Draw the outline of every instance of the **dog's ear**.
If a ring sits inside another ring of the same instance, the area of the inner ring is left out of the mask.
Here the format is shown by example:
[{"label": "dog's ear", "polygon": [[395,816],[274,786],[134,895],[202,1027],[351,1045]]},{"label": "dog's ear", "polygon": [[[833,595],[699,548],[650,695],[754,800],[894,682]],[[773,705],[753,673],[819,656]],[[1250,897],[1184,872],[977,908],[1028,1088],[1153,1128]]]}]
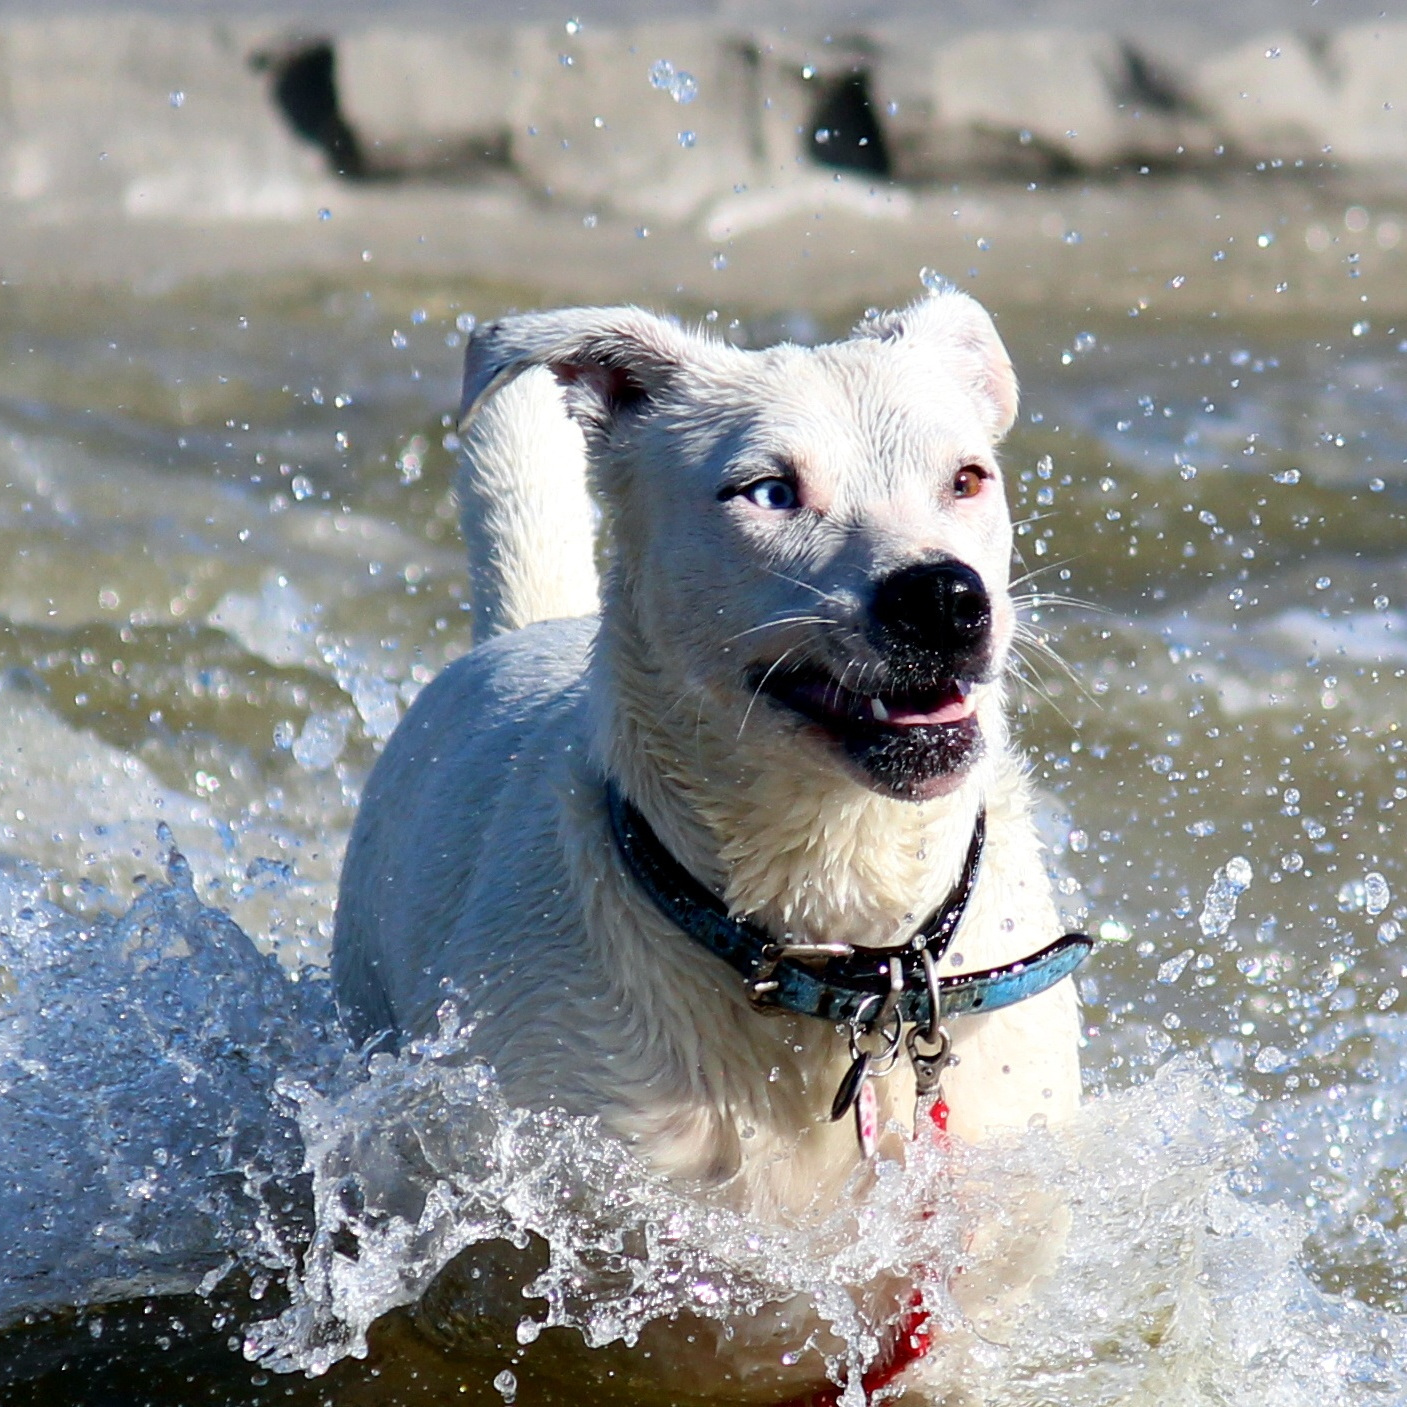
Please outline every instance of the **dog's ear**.
[{"label": "dog's ear", "polygon": [[987,311],[975,299],[945,283],[909,307],[860,324],[855,335],[902,341],[936,357],[954,376],[975,402],[983,425],[993,442],[1001,441],[1015,421],[1018,402],[1018,386],[1010,358]]},{"label": "dog's ear", "polygon": [[569,412],[587,428],[603,429],[623,411],[646,402],[672,379],[689,355],[692,339],[675,324],[634,307],[565,309],[508,316],[476,328],[467,346],[460,413],[461,429],[493,393],[531,367],[546,366],[564,388]]}]

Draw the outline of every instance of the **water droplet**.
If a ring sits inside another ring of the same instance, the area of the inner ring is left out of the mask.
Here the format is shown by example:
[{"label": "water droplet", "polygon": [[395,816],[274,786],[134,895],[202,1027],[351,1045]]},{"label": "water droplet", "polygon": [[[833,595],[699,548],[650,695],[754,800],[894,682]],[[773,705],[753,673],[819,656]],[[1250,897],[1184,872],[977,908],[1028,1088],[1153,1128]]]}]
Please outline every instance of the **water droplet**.
[{"label": "water droplet", "polygon": [[318,210],[317,214],[319,221],[329,221],[332,217],[332,213],[329,208],[323,207]]},{"label": "water droplet", "polygon": [[1257,1052],[1253,1062],[1255,1070],[1260,1073],[1273,1073],[1284,1069],[1289,1061],[1281,1049],[1273,1045],[1265,1045]]},{"label": "water droplet", "polygon": [[697,142],[697,134],[692,130],[685,130],[678,133],[678,142],[681,147],[686,149],[693,148]]},{"label": "water droplet", "polygon": [[1340,912],[1349,913],[1363,910],[1366,905],[1366,888],[1362,880],[1345,882],[1338,891],[1336,898]]},{"label": "water droplet", "polygon": [[1391,890],[1385,877],[1381,872],[1374,871],[1366,874],[1363,881],[1365,896],[1365,907],[1368,914],[1374,916],[1383,912],[1391,901]]},{"label": "water droplet", "polygon": [[168,100],[170,107],[174,109],[180,109],[184,105],[186,94],[181,90],[174,90],[169,93]]},{"label": "water droplet", "polygon": [[390,340],[391,345],[395,350],[404,349],[407,345],[407,340],[404,334],[397,330],[393,330]]},{"label": "water droplet", "polygon": [[1088,849],[1089,838],[1087,832],[1081,829],[1074,829],[1069,832],[1068,843],[1070,850],[1075,853],[1083,853]]},{"label": "water droplet", "polygon": [[715,271],[720,271],[724,269],[728,266],[728,261],[725,255],[721,252],[715,252],[710,260],[711,266]]},{"label": "water droplet", "polygon": [[1171,985],[1175,983],[1184,971],[1194,955],[1194,950],[1190,947],[1183,950],[1174,957],[1163,962],[1159,966],[1156,979],[1158,983],[1165,985]]},{"label": "water droplet", "polygon": [[1239,897],[1252,883],[1254,876],[1253,868],[1244,856],[1235,856],[1217,870],[1204,898],[1204,907],[1198,919],[1199,927],[1206,938],[1219,937],[1226,934],[1235,918]]},{"label": "water droplet", "polygon": [[1256,244],[1261,248],[1267,248],[1274,242],[1275,238],[1273,232],[1264,232],[1257,236]]},{"label": "water droplet", "polygon": [[494,1387],[500,1394],[506,1403],[513,1403],[516,1398],[518,1386],[516,1376],[510,1369],[504,1369],[493,1378],[492,1382]]},{"label": "water droplet", "polygon": [[349,721],[347,714],[314,712],[308,716],[298,737],[291,745],[292,754],[299,765],[309,771],[324,771],[330,769],[341,755],[346,743]]},{"label": "water droplet", "polygon": [[477,324],[476,316],[469,312],[461,312],[456,316],[455,323],[456,329],[463,334],[467,335],[473,332]]},{"label": "water droplet", "polygon": [[1294,485],[1300,483],[1301,473],[1298,469],[1288,469],[1271,475],[1273,482],[1283,485]]}]

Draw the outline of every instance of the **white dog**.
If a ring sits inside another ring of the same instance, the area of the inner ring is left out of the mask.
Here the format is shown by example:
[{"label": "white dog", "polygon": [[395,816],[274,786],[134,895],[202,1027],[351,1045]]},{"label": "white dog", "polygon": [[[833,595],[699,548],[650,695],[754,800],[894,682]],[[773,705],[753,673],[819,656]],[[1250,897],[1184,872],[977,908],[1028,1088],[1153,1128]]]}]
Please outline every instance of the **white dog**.
[{"label": "white dog", "polygon": [[[479,625],[496,633],[423,691],[372,773],[345,862],[332,960],[340,1005],[359,1038],[425,1033],[450,984],[474,996],[473,1051],[492,1062],[512,1103],[595,1115],[658,1171],[716,1189],[759,1216],[797,1218],[838,1195],[877,1142],[894,1156],[941,1084],[951,1133],[967,1141],[1069,1115],[1079,1098],[1077,1001],[1068,975],[1089,944],[1059,934],[1021,765],[1009,749],[1002,695],[1016,617],[1007,587],[1013,535],[994,448],[1014,421],[1017,390],[1009,359],[985,311],[965,295],[946,289],[900,312],[868,320],[840,344],[744,351],[635,309],[581,309],[507,317],[474,333],[466,363],[464,508]],[[816,1358],[784,1372],[773,1350],[743,1336],[710,1347],[713,1381],[770,1401],[818,1381]],[[598,612],[592,498],[605,519]]]}]

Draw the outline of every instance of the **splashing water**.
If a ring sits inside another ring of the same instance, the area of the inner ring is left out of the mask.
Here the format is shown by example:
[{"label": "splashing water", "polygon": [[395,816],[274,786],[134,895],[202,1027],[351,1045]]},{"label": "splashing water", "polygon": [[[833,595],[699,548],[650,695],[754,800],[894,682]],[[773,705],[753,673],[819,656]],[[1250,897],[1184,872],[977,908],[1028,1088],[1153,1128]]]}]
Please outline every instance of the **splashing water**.
[{"label": "splashing water", "polygon": [[[289,978],[224,915],[198,902],[184,860],[172,850],[168,882],[150,885],[124,917],[78,925],[15,873],[0,888],[0,957],[14,987],[0,1039],[9,1112],[0,1149],[0,1213],[8,1229],[0,1312],[212,1284],[234,1267],[284,1281],[288,1308],[249,1327],[244,1352],[278,1370],[317,1373],[366,1350],[367,1331],[384,1313],[427,1297],[419,1313],[430,1334],[488,1354],[485,1379],[528,1370],[542,1329],[568,1325],[589,1348],[641,1344],[679,1315],[797,1364],[801,1380],[846,1382],[845,1407],[863,1403],[859,1374],[877,1358],[895,1297],[865,1287],[918,1286],[936,1335],[924,1372],[936,1383],[960,1382],[975,1403],[1348,1404],[1388,1401],[1406,1391],[1407,1333],[1394,1317],[1316,1291],[1297,1264],[1306,1223],[1250,1196],[1262,1151],[1245,1126],[1253,1105],[1186,1057],[1165,1064],[1147,1083],[1090,1102],[1071,1125],[980,1148],[918,1141],[907,1166],[881,1162],[871,1185],[803,1227],[758,1220],[653,1175],[591,1120],[508,1107],[488,1066],[464,1058],[459,1019],[447,1002],[438,1033],[363,1069],[333,1031],[323,983]],[[516,1247],[521,1294],[471,1268],[512,1259]],[[302,1170],[312,1174],[311,1203],[291,1218],[286,1204]],[[560,1334],[538,1355],[565,1357]],[[483,1331],[484,1315],[502,1322],[497,1339]]]},{"label": "splashing water", "polygon": [[[324,1370],[338,1355],[364,1351],[366,1329],[383,1312],[415,1301],[462,1250],[494,1240],[545,1243],[545,1265],[524,1292],[538,1310],[520,1344],[550,1325],[574,1326],[590,1346],[635,1342],[669,1315],[751,1323],[771,1304],[807,1297],[839,1346],[823,1363],[832,1379],[852,1382],[877,1355],[881,1330],[855,1287],[887,1278],[918,1284],[938,1332],[927,1370],[935,1382],[969,1383],[970,1403],[1352,1404],[1407,1390],[1401,1370],[1407,1335],[1390,1317],[1321,1295],[1296,1264],[1305,1227],[1283,1208],[1259,1206],[1234,1190],[1250,1181],[1256,1146],[1242,1124],[1250,1109],[1189,1060],[1170,1062],[1148,1084],[1089,1104],[1071,1127],[977,1150],[916,1145],[910,1166],[882,1165],[867,1196],[803,1229],[759,1222],[669,1187],[586,1120],[508,1109],[485,1065],[464,1065],[451,1019],[401,1060],[379,1059],[368,1082],[331,1101],[304,1089],[294,1093],[315,1179],[317,1234],[289,1311],[252,1329],[245,1350],[282,1369]],[[1029,1301],[1011,1287],[1013,1260],[1037,1270]]]},{"label": "splashing water", "polygon": [[254,1227],[271,1181],[292,1182],[302,1162],[298,1127],[272,1097],[279,1073],[322,1069],[333,1056],[335,1023],[325,981],[287,979],[274,959],[261,955],[227,915],[198,902],[184,856],[169,848],[169,882],[149,885],[124,916],[78,920],[47,900],[38,871],[12,867],[0,874],[0,1087],[5,1095],[0,1126],[0,1222],[7,1230],[0,1262],[0,1326],[36,1308],[105,1301],[145,1294],[187,1292],[255,1247]]},{"label": "splashing water", "polygon": [[1249,861],[1239,855],[1229,860],[1225,866],[1218,869],[1211,885],[1206,892],[1203,909],[1198,921],[1202,934],[1208,938],[1225,936],[1235,918],[1237,900],[1251,885],[1254,873]]}]

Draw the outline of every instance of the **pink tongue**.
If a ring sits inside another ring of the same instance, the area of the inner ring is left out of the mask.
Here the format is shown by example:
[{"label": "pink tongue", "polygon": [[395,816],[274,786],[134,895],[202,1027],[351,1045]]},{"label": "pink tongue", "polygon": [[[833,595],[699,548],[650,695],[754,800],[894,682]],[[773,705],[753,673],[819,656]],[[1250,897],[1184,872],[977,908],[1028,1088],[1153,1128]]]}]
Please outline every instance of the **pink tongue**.
[{"label": "pink tongue", "polygon": [[975,700],[971,694],[964,698],[955,691],[937,709],[926,712],[890,706],[887,721],[891,726],[906,727],[953,723],[968,717],[975,709]]}]

